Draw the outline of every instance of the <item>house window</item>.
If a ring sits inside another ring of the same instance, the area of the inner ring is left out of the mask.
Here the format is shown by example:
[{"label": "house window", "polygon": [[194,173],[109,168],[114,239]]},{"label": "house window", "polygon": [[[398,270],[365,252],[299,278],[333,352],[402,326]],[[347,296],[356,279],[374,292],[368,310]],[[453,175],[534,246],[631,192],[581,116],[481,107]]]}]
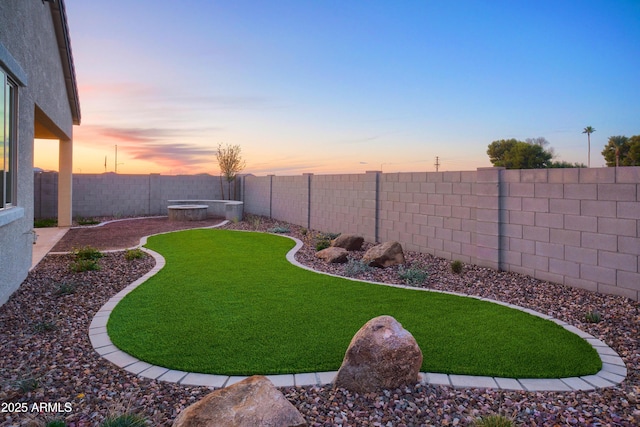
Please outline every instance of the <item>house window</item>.
[{"label": "house window", "polygon": [[0,210],[12,207],[15,203],[16,163],[15,115],[16,111],[16,86],[6,73],[0,68]]}]

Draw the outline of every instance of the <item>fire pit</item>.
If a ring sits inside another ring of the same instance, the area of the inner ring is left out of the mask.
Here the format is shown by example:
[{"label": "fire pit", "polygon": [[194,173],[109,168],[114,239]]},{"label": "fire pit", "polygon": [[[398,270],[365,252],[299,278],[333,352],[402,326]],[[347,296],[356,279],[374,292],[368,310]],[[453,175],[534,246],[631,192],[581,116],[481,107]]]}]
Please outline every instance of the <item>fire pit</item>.
[{"label": "fire pit", "polygon": [[205,220],[207,217],[207,213],[208,205],[197,205],[172,205],[168,206],[168,219],[175,221],[194,221]]}]

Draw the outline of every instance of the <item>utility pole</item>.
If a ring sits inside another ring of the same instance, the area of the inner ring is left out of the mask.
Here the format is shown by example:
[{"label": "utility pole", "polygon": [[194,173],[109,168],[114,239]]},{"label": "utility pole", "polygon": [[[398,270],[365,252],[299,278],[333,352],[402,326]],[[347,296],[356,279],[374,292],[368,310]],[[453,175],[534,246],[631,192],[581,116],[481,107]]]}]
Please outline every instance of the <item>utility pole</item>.
[{"label": "utility pole", "polygon": [[[117,145],[115,145],[115,171],[116,175],[118,173],[117,169],[119,164],[125,164],[123,163],[118,163],[118,156]],[[106,159],[105,162],[106,164]]]},{"label": "utility pole", "polygon": [[438,173],[440,164],[439,160],[439,156],[436,156],[436,161],[434,165],[436,169],[436,173],[437,171]]}]

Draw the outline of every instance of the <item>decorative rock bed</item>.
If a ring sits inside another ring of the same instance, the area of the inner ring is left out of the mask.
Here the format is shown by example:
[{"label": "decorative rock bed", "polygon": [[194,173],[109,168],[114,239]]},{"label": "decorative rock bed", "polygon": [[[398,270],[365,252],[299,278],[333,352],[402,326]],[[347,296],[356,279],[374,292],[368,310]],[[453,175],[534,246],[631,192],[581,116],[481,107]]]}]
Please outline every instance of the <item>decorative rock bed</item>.
[{"label": "decorative rock bed", "polygon": [[168,206],[168,216],[169,220],[176,221],[199,221],[207,219],[207,205],[184,205],[172,205]]}]

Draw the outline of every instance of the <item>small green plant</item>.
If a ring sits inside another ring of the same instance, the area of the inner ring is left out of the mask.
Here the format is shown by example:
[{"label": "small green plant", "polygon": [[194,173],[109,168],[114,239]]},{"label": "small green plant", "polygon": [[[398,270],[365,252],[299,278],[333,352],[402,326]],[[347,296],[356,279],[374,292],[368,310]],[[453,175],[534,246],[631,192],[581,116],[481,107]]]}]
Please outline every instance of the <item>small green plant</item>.
[{"label": "small green plant", "polygon": [[316,251],[320,251],[329,247],[330,245],[330,241],[326,239],[321,239],[316,242]]},{"label": "small green plant", "polygon": [[37,378],[31,377],[26,377],[28,378],[19,379],[16,383],[17,388],[23,393],[27,393],[31,392],[35,390],[39,387],[39,382]]},{"label": "small green plant", "polygon": [[33,330],[37,333],[42,333],[52,331],[57,329],[57,326],[55,322],[46,320],[42,320],[44,321],[39,321],[33,324]]},{"label": "small green plant", "polygon": [[93,247],[89,246],[85,246],[85,247],[74,249],[73,254],[77,260],[96,260],[103,257],[103,254],[97,249]]},{"label": "small green plant", "polygon": [[490,416],[485,416],[478,419],[474,422],[474,427],[515,427],[515,423],[511,418],[501,415],[488,415]]},{"label": "small green plant", "polygon": [[144,253],[140,248],[137,248],[133,249],[128,249],[126,250],[124,255],[126,260],[130,261],[143,258],[145,254]]},{"label": "small green plant", "polygon": [[428,279],[429,275],[428,271],[421,265],[417,264],[413,264],[408,267],[401,265],[398,270],[398,277],[402,280],[407,284],[412,285],[419,285],[424,283]]},{"label": "small green plant", "polygon": [[273,227],[268,230],[268,232],[273,233],[280,234],[289,233],[290,231],[289,227],[288,226],[284,226],[278,225],[274,227]]},{"label": "small green plant", "polygon": [[75,293],[78,284],[65,282],[60,284],[59,284],[55,293],[56,295],[60,296],[69,295]]},{"label": "small green plant", "polygon": [[39,228],[56,227],[58,222],[56,218],[43,218],[39,219],[35,219],[34,222],[34,228]]},{"label": "small green plant", "polygon": [[340,236],[341,233],[319,233],[318,236],[319,239],[323,239],[328,240],[330,241],[335,239]]},{"label": "small green plant", "polygon": [[53,420],[46,423],[46,427],[67,427],[67,423],[65,421],[61,420]]},{"label": "small green plant", "polygon": [[77,273],[81,272],[90,271],[96,271],[100,270],[100,266],[95,260],[89,259],[78,259],[80,260],[73,261],[70,266],[71,270]]},{"label": "small green plant", "polygon": [[463,269],[463,264],[461,261],[457,260],[451,262],[451,271],[456,274],[461,274]]},{"label": "small green plant", "polygon": [[70,265],[72,271],[77,272],[93,271],[100,270],[100,266],[96,261],[104,255],[97,249],[90,246],[85,246],[85,247],[74,249],[73,253],[76,259]]},{"label": "small green plant", "polygon": [[101,425],[101,427],[146,427],[146,419],[138,415],[129,413],[128,414],[124,414],[114,417],[110,417],[105,420]]},{"label": "small green plant", "polygon": [[344,274],[349,277],[354,277],[360,274],[371,270],[372,268],[364,261],[351,258],[350,257],[348,261],[345,266]]},{"label": "small green plant", "polygon": [[591,323],[598,323],[602,320],[602,316],[599,312],[595,311],[590,311],[586,312],[585,317],[586,322]]},{"label": "small green plant", "polygon": [[75,221],[78,225],[93,225],[98,224],[101,222],[100,221],[94,218],[89,218],[77,217]]},{"label": "small green plant", "polygon": [[251,229],[255,231],[259,229],[261,225],[261,219],[259,216],[255,215],[248,214],[247,216],[246,214],[246,220],[248,223]]},{"label": "small green plant", "polygon": [[341,233],[318,233],[316,236],[316,251],[319,251],[327,248],[331,246],[331,241],[338,237]]}]

